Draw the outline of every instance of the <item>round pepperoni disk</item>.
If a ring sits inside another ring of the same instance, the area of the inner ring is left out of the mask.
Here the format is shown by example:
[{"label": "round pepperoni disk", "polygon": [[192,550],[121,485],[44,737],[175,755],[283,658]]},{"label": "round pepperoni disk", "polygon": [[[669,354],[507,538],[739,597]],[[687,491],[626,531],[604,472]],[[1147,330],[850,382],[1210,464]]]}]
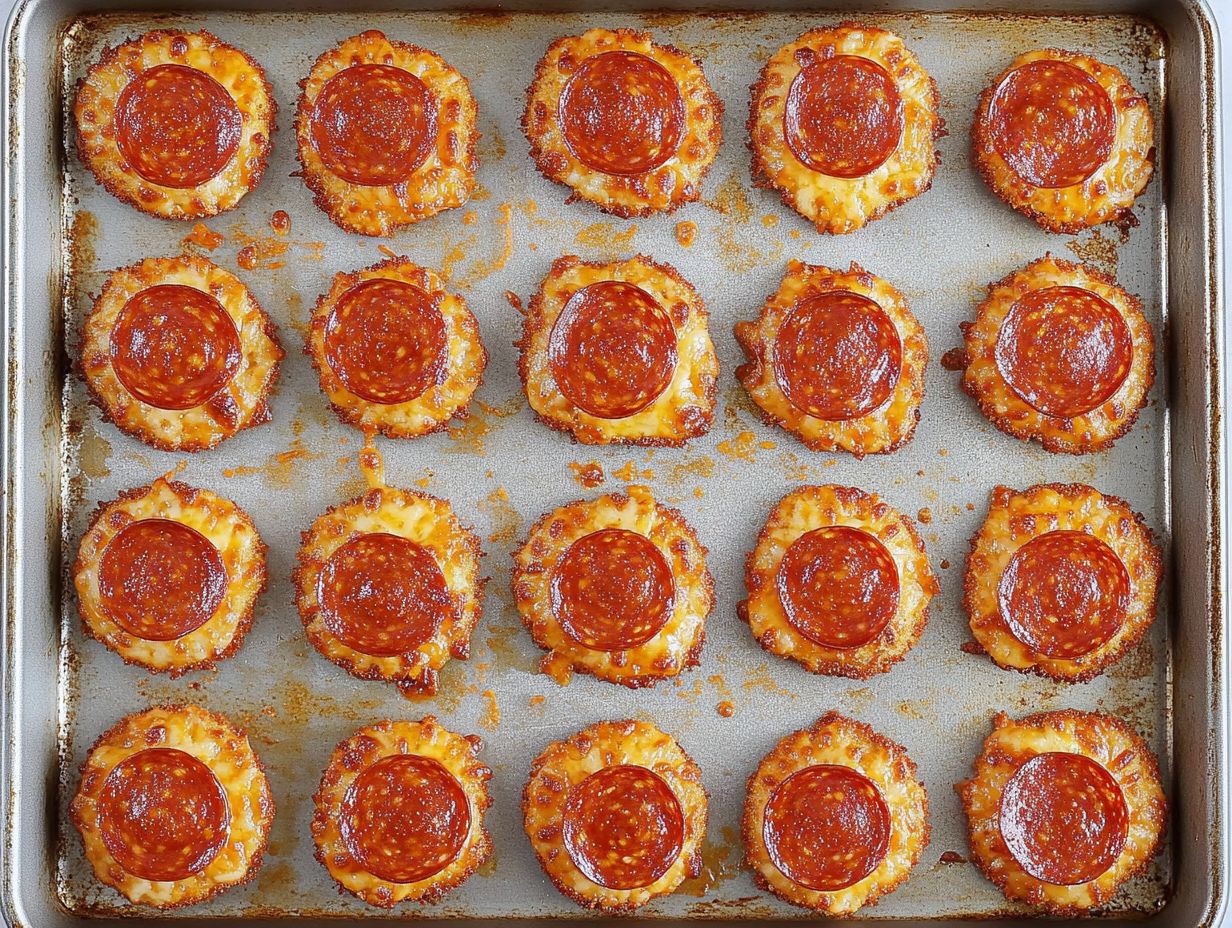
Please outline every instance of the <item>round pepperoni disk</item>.
[{"label": "round pepperoni disk", "polygon": [[572,543],[553,571],[550,584],[550,602],[553,615],[569,637],[588,649],[612,652],[632,649],[652,639],[668,622],[674,610],[675,586],[671,569],[659,548],[641,534],[626,529],[608,528],[587,535]]},{"label": "round pepperoni disk", "polygon": [[809,532],[796,539],[784,554],[776,576],[778,594],[789,624],[807,638],[826,647],[851,648],[866,644],[878,636],[898,611],[900,592],[898,569],[892,555],[876,537],[860,529],[847,526],[827,526]]},{"label": "round pepperoni disk", "polygon": [[162,519],[146,519],[131,523],[117,534],[103,550],[98,572],[98,587],[102,611],[129,634],[144,640],[167,641],[179,638],[195,630],[211,619],[223,601],[228,583],[227,569],[217,548],[198,531],[180,522]]},{"label": "round pepperoni disk", "polygon": [[771,861],[784,876],[809,889],[828,893],[849,887],[871,874],[885,857],[889,847],[891,824],[890,812],[878,786],[860,772],[847,766],[823,764],[807,767],[792,774],[776,787],[765,807],[762,836]]},{"label": "round pepperoni disk", "polygon": [[240,144],[242,132],[242,115],[231,95],[219,82],[205,72],[181,65],[163,64],[148,69],[133,77],[120,93],[113,118],[116,143],[126,163],[145,180],[168,188],[185,189],[200,186],[219,174],[233,158]]},{"label": "round pepperoni disk", "polygon": [[1054,531],[1035,537],[1017,550],[1002,574],[998,589],[999,612],[1012,635],[1039,654],[1060,659],[1074,659],[1106,644],[1117,632],[1126,618],[1131,595],[1131,584],[1128,572],[1120,557],[1103,541],[1085,533],[1072,531]]},{"label": "round pepperoni disk", "polygon": [[412,401],[443,380],[447,357],[447,335],[444,317],[429,294],[416,286],[397,280],[377,278],[363,281],[347,291],[339,298],[326,321],[324,331],[324,355],[331,369],[352,393],[369,402],[388,405]]},{"label": "round pepperoni disk", "polygon": [[890,74],[877,62],[861,56],[843,55],[818,58],[812,49],[801,49],[797,56],[803,66],[790,85],[784,109],[784,133],[789,148],[802,163],[819,173],[840,178],[855,178],[867,175],[886,161],[898,147],[903,131],[903,108],[900,94]]},{"label": "round pepperoni disk", "polygon": [[354,650],[374,656],[391,656],[411,652],[433,637],[451,609],[450,595],[437,561],[426,548],[408,539],[388,533],[359,534],[336,550],[323,567],[318,579],[318,597],[323,622],[332,634]]},{"label": "round pepperoni disk", "polygon": [[775,342],[774,370],[777,382],[792,404],[806,414],[825,420],[843,421],[859,418],[877,409],[889,398],[901,374],[902,343],[893,321],[875,301],[850,291],[828,291],[807,297],[796,304],[780,327]]},{"label": "round pepperoni disk", "polygon": [[614,890],[629,890],[648,886],[662,877],[677,860],[683,847],[684,821],[680,804],[670,787],[653,771],[639,765],[619,765],[600,769],[570,789],[565,802],[562,827],[564,847],[573,863],[586,878],[599,885]]},{"label": "round pepperoni disk", "polygon": [[675,80],[667,70],[651,57],[619,49],[585,58],[570,77],[559,100],[558,117],[569,152],[590,169],[611,175],[634,176],[658,169],[675,155],[685,133],[685,107]]},{"label": "round pepperoni disk", "polygon": [[1108,400],[1117,391],[1129,373],[1133,358],[1133,338],[1122,315],[1114,306],[1086,289],[1069,286],[1055,286],[1029,291],[1010,308],[998,332],[994,360],[1004,380],[1021,399],[1043,414],[1067,419],[1090,412]]},{"label": "round pepperoni disk", "polygon": [[1078,885],[1098,878],[1116,862],[1125,845],[1130,817],[1120,785],[1101,764],[1081,754],[1050,752],[1036,755],[1020,766],[1003,789],[999,810],[999,827],[1011,855],[1028,874],[1044,882],[1059,885]]},{"label": "round pepperoni disk", "polygon": [[196,288],[175,284],[153,286],[137,293],[122,307],[110,336],[110,360],[113,371],[130,394],[143,403],[165,410],[183,410],[204,404],[225,388],[239,370],[243,357],[238,333],[232,317],[214,297]]},{"label": "round pepperoni disk", "polygon": [[97,804],[99,828],[105,847],[127,873],[150,881],[173,881],[186,879],[204,870],[226,844],[230,829],[230,813],[227,795],[218,779],[206,764],[181,750],[167,748],[150,748],[131,755],[114,767],[105,779]]},{"label": "round pepperoni disk", "polygon": [[1084,70],[1062,61],[1035,60],[1014,70],[1001,81],[993,96],[988,116],[994,149],[1021,179],[1036,187],[1059,188],[1082,183],[1106,162],[1116,138],[1116,113],[1106,90]]},{"label": "round pepperoni disk", "polygon": [[328,170],[349,183],[365,186],[395,185],[405,181],[429,157],[437,142],[437,103],[429,88],[416,76],[401,68],[382,64],[361,64],[344,69],[328,80],[317,96],[310,120],[310,132],[313,145]]},{"label": "round pepperoni disk", "polygon": [[437,874],[459,857],[470,831],[471,815],[468,799],[457,779],[437,760],[411,754],[385,757],[362,771],[346,791],[341,810],[340,833],[348,852],[371,874],[393,883],[413,883]]},{"label": "round pepperoni disk", "polygon": [[618,281],[602,281],[575,291],[558,316],[550,334],[548,356],[551,373],[564,397],[586,413],[605,419],[622,419],[640,412],[656,400],[671,383],[678,359],[676,332],[671,320],[655,298],[635,285]]}]

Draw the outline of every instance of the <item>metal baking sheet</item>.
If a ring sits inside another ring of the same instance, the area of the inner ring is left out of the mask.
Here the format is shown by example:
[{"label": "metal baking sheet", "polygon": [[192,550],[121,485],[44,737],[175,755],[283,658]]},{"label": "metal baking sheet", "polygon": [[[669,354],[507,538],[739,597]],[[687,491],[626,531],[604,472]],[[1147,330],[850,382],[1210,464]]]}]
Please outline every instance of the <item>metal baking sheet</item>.
[{"label": "metal baking sheet", "polygon": [[[12,805],[20,808],[39,779],[48,805],[44,832],[8,820],[7,876],[42,875],[63,921],[134,912],[92,876],[66,811],[91,742],[120,716],[155,703],[192,701],[224,713],[249,730],[279,805],[264,867],[249,884],[173,917],[380,916],[382,913],[341,894],[311,853],[311,795],[333,746],[357,728],[382,718],[435,715],[455,730],[481,734],[493,773],[495,859],[425,917],[573,917],[581,912],[553,890],[536,863],[520,825],[519,796],[532,758],[549,742],[594,721],[625,716],[652,721],[674,734],[699,763],[711,796],[704,874],[639,913],[650,918],[791,919],[809,916],[756,889],[740,868],[737,828],[747,774],[780,737],[835,708],[903,743],[918,765],[930,797],[933,840],[910,879],[865,916],[940,919],[1017,914],[971,864],[942,861],[945,852],[968,853],[954,783],[966,776],[996,709],[1015,715],[1062,706],[1109,711],[1130,720],[1161,756],[1166,788],[1178,809],[1170,848],[1116,899],[1113,910],[1128,915],[1176,912],[1167,900],[1191,892],[1198,916],[1222,900],[1222,606],[1197,615],[1185,598],[1216,591],[1220,493],[1213,376],[1218,339],[1193,307],[1177,308],[1172,237],[1211,233],[1199,223],[1176,230],[1174,159],[1202,160],[1160,131],[1159,173],[1136,205],[1137,225],[1050,236],[997,201],[967,163],[973,103],[985,84],[1021,50],[1048,45],[1082,49],[1120,67],[1148,98],[1160,128],[1176,50],[1163,27],[1129,15],[902,14],[855,15],[900,33],[937,80],[949,133],[933,189],[863,231],[820,237],[776,199],[750,186],[743,128],[749,85],[777,47],[813,26],[849,18],[850,13],[477,14],[436,12],[84,14],[59,21],[56,106],[102,48],[153,27],[204,28],[245,49],[267,69],[282,115],[264,181],[236,210],[206,222],[225,242],[202,253],[238,274],[277,322],[288,356],[268,424],[194,457],[153,451],[103,422],[68,369],[82,318],[109,270],[151,256],[201,248],[185,241],[192,227],[139,216],[101,191],[73,156],[64,108],[56,126],[61,249],[52,244],[45,279],[28,265],[21,284],[28,301],[5,304],[23,323],[24,343],[9,342],[11,396],[32,391],[24,420],[9,420],[8,599],[14,578],[39,575],[50,594],[40,609],[9,613],[9,724],[24,737],[26,701],[52,702],[55,751],[15,750],[7,768]],[[302,347],[306,320],[333,273],[381,261],[387,249],[439,270],[472,305],[491,359],[471,418],[446,433],[406,442],[379,440],[390,484],[425,488],[452,503],[483,538],[491,580],[469,662],[451,662],[435,699],[407,701],[391,685],[354,680],[315,652],[302,633],[289,582],[300,534],[327,507],[362,490],[358,434],[330,413]],[[591,448],[572,443],[532,420],[515,373],[521,318],[506,294],[528,300],[555,256],[572,253],[595,260],[641,252],[674,264],[703,294],[723,372],[713,432],[682,449]],[[1065,686],[1000,670],[959,647],[970,636],[959,601],[967,542],[985,515],[990,488],[1075,480],[1124,497],[1142,513],[1170,552],[1160,619],[1143,645],[1108,673],[1088,684]],[[509,555],[541,512],[578,497],[648,484],[661,501],[680,507],[709,549],[717,599],[700,667],[652,690],[630,691],[585,677],[563,688],[536,671],[540,653],[522,627],[508,593]],[[939,364],[987,284],[1050,250],[1111,272],[1140,298],[1161,339],[1151,402],[1115,451],[1081,458],[1049,454],[998,433]],[[700,58],[726,108],[723,148],[704,185],[704,200],[671,216],[621,222],[582,205],[536,175],[517,122],[534,63],[554,37],[596,25],[646,28]],[[295,171],[291,126],[297,90],[316,55],[346,36],[373,27],[440,52],[469,79],[480,106],[480,189],[470,206],[371,241],[338,230],[316,209]],[[81,633],[68,571],[94,504],[176,469],[181,479],[234,498],[252,514],[269,550],[270,585],[241,651],[216,670],[171,681],[128,666]],[[895,670],[862,683],[816,676],[762,651],[736,617],[744,558],[770,508],[798,483],[849,483],[879,494],[919,521],[941,589],[922,641]],[[789,258],[844,268],[850,261],[881,275],[903,290],[927,330],[932,355],[916,439],[897,454],[863,459],[809,452],[787,434],[760,423],[733,376],[741,359],[732,324],[755,315]],[[1194,718],[1194,690],[1181,676],[1189,648],[1198,647],[1197,682],[1208,689]],[[580,486],[571,466],[597,461],[607,476],[601,489]],[[46,443],[55,454],[33,469],[13,442]],[[47,354],[32,354],[29,328],[48,316]],[[46,547],[20,547],[41,513]],[[699,231],[691,248],[676,240],[677,222],[693,222]],[[292,228],[284,238],[270,228],[271,213],[284,209]],[[1209,868],[1209,884],[1190,890],[1190,868]],[[1178,739],[1198,770],[1176,764]],[[13,236],[45,235],[48,229],[8,227]],[[15,861],[37,846],[42,865]],[[5,893],[11,919],[15,900],[35,891]],[[720,700],[731,700],[736,713],[719,717]]]}]

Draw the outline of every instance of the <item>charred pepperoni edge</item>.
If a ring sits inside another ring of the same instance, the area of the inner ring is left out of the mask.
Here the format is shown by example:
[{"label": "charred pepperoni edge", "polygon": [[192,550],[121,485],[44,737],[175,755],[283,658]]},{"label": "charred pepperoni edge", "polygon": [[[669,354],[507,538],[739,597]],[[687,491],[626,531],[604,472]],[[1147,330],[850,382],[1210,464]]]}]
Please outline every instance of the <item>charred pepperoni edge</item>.
[{"label": "charred pepperoni edge", "polygon": [[[1145,543],[1142,557],[1146,566],[1154,572],[1161,587],[1164,569],[1161,549],[1154,533],[1143,518],[1123,498],[1095,491],[1091,486],[1075,483],[1035,484],[1024,491],[1009,491],[1015,496],[1035,496],[1044,491],[1052,491],[1072,501],[1078,501],[1095,492],[1101,497],[1103,506],[1119,511],[1121,518],[1132,520]],[[1061,676],[1049,672],[1038,663],[1025,667],[1008,666],[993,662],[999,668],[1065,682],[1084,683],[1096,678],[1138,646],[1153,625],[1158,613],[1158,589],[1157,595],[1149,604],[1149,619],[1137,624],[1115,648],[1108,649],[1107,644],[1081,657],[1089,658],[1099,654],[1099,659],[1077,674]],[[963,582],[963,609],[969,620],[976,612],[975,605],[977,589],[986,578],[971,569],[971,565],[980,555],[984,528],[983,523],[970,540],[968,556]],[[1041,662],[1051,660],[1041,655],[1036,655]]]}]

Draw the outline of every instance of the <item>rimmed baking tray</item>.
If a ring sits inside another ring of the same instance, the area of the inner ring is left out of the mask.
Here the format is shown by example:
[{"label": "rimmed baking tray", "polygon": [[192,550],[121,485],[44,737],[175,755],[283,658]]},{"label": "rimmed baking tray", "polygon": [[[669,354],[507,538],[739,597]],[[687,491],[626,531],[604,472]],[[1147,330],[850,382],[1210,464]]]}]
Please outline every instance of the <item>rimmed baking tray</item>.
[{"label": "rimmed baking tray", "polygon": [[[863,916],[914,922],[1020,916],[969,864],[945,862],[967,851],[952,783],[966,775],[995,709],[1099,708],[1126,716],[1161,753],[1174,810],[1167,853],[1113,905],[1114,921],[1151,917],[1170,925],[1214,924],[1225,905],[1226,809],[1223,441],[1220,424],[1223,342],[1216,215],[1216,41],[1209,12],[1198,2],[1030,4],[969,4],[966,12],[872,4],[825,12],[783,2],[754,11],[639,13],[635,5],[577,3],[550,14],[531,2],[494,14],[447,8],[360,12],[341,2],[304,13],[289,3],[134,4],[121,14],[71,0],[25,0],[6,34],[4,546],[4,914],[11,925],[57,926],[122,916],[151,920],[93,881],[64,811],[86,748],[119,715],[161,701],[196,701],[246,724],[268,768],[279,808],[266,865],[254,882],[176,919],[360,919],[383,915],[338,894],[310,853],[310,798],[330,748],[362,723],[434,713],[456,730],[482,734],[493,770],[495,861],[444,903],[412,914],[463,919],[582,917],[544,881],[521,831],[518,798],[531,758],[548,742],[599,718],[642,716],[673,732],[701,764],[712,799],[706,875],[640,912],[644,918],[749,922],[805,917],[756,890],[739,864],[736,830],[745,776],[776,739],[834,707],[867,721],[908,747],[930,792],[933,841],[908,883]],[[438,50],[470,78],[481,106],[481,191],[469,208],[429,220],[383,244],[447,274],[475,311],[492,358],[475,417],[449,434],[382,446],[391,484],[424,486],[449,499],[484,538],[492,581],[471,661],[449,666],[435,700],[409,703],[386,685],[354,681],[311,650],[291,604],[289,576],[300,531],[326,506],[358,492],[357,434],[329,414],[300,346],[307,312],[333,272],[379,261],[378,243],[339,232],[316,211],[295,170],[289,124],[297,86],[316,55],[340,39],[370,26]],[[65,131],[65,93],[99,49],[157,24],[210,29],[264,63],[283,113],[269,173],[238,210],[207,223],[226,240],[210,257],[241,275],[276,320],[289,353],[271,424],[192,458],[153,452],[101,422],[68,370],[77,326],[106,270],[146,256],[180,252],[190,227],[148,219],[114,202],[82,172]],[[541,511],[582,495],[569,463],[602,465],[609,489],[640,482],[683,510],[708,547],[719,594],[700,668],[651,691],[631,692],[582,678],[563,689],[535,672],[538,654],[508,601],[508,554]],[[556,255],[615,256],[641,251],[677,265],[706,298],[723,374],[715,430],[679,452],[581,448],[535,423],[520,396],[510,344],[521,323],[505,292],[527,298]],[[1094,683],[1065,687],[1004,672],[958,648],[969,634],[958,602],[964,553],[995,483],[1019,487],[1045,480],[1082,481],[1129,499],[1166,543],[1169,576],[1156,629],[1141,650]],[[823,238],[750,182],[742,132],[749,83],[772,50],[808,27],[853,15],[899,31],[940,84],[949,132],[934,190],[855,235]],[[1100,265],[1140,295],[1160,335],[1160,379],[1138,427],[1110,453],[1083,458],[1051,456],[992,430],[938,363],[985,284],[1049,250]],[[597,24],[640,26],[699,55],[727,108],[724,148],[705,185],[705,200],[669,218],[614,222],[535,176],[516,122],[532,66],[552,38]],[[133,669],[82,636],[65,573],[93,505],[182,464],[181,479],[226,493],[250,510],[270,548],[271,584],[244,649],[216,672],[167,681]],[[816,677],[761,651],[735,616],[742,560],[774,500],[799,482],[844,482],[872,490],[919,519],[942,589],[923,640],[899,668],[864,683]],[[914,442],[892,457],[861,460],[810,453],[755,419],[735,383],[734,321],[752,317],[791,257],[843,267],[853,259],[906,291],[933,348],[923,418]],[[967,129],[978,90],[1019,51],[1045,45],[1078,46],[1119,65],[1148,96],[1159,123],[1160,172],[1137,207],[1138,227],[1051,237],[1000,205],[967,165]],[[274,209],[291,214],[291,234],[279,239],[268,227]],[[697,242],[685,248],[673,233],[681,220],[698,225]],[[239,249],[256,244],[259,267],[237,269]],[[716,713],[721,699],[736,705],[731,719]]]}]

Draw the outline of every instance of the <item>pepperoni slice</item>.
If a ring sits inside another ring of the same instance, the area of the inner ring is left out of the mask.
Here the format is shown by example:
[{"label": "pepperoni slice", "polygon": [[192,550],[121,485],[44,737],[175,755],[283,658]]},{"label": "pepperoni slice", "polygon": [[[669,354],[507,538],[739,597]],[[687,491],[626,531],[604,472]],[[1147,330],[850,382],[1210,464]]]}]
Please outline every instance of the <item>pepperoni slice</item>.
[{"label": "pepperoni slice", "polygon": [[392,279],[374,278],[362,282],[343,293],[329,314],[324,327],[324,355],[329,366],[351,393],[369,402],[387,405],[412,401],[443,380],[447,359],[447,335],[444,317],[430,295],[415,285]]},{"label": "pepperoni slice", "polygon": [[339,825],[344,846],[369,873],[393,883],[412,883],[433,877],[459,857],[470,831],[471,813],[468,798],[457,778],[435,759],[411,754],[386,757],[363,770],[349,786],[343,800]]},{"label": "pepperoni slice", "polygon": [[1125,321],[1118,309],[1089,290],[1071,286],[1057,286],[1028,291],[1010,308],[999,330],[995,348],[995,361],[999,372],[1015,394],[1043,414],[1070,419],[1094,410],[1115,394],[1130,371],[1133,359],[1133,338]]},{"label": "pepperoni slice", "polygon": [[239,370],[243,357],[238,331],[230,314],[213,296],[195,288],[176,284],[150,286],[134,295],[120,311],[110,337],[110,359],[113,371],[129,393],[140,401],[160,409],[181,410],[201,405],[223,390]]},{"label": "pepperoni slice", "polygon": [[999,817],[1000,832],[1012,856],[1028,874],[1044,882],[1059,885],[1079,885],[1098,878],[1117,861],[1126,843],[1130,813],[1119,784],[1101,764],[1081,754],[1051,752],[1036,755],[1019,767],[1005,787],[1000,800]]},{"label": "pepperoni slice", "polygon": [[405,69],[383,64],[362,64],[345,68],[328,80],[317,96],[310,119],[310,134],[313,145],[328,170],[349,183],[365,186],[386,186],[402,183],[424,163],[437,144],[438,124],[436,99],[425,83]]},{"label": "pepperoni slice", "polygon": [[878,786],[860,772],[847,766],[825,764],[806,767],[790,775],[775,788],[766,806],[763,821],[763,838],[770,860],[785,877],[809,889],[826,892],[849,888],[872,873],[884,858],[889,848],[891,825],[890,811]]},{"label": "pepperoni slice", "polygon": [[130,523],[106,545],[99,562],[98,581],[101,610],[129,634],[144,640],[165,641],[177,639],[195,630],[212,618],[222,603],[228,584],[228,574],[220,553],[208,539],[191,527],[180,522],[162,519],[147,519]]},{"label": "pepperoni slice", "polygon": [[902,346],[895,324],[875,301],[851,291],[837,290],[815,294],[798,302],[781,325],[775,341],[774,370],[777,382],[790,401],[804,413],[826,420],[841,421],[863,417],[879,407],[889,398],[901,375]]},{"label": "pepperoni slice", "polygon": [[318,579],[318,597],[323,621],[328,630],[354,650],[376,656],[391,656],[411,652],[433,637],[452,608],[449,591],[437,561],[426,548],[408,539],[388,533],[359,534],[336,550],[323,567]]},{"label": "pepperoni slice", "polygon": [[219,174],[235,155],[242,137],[242,113],[228,91],[210,75],[194,68],[172,64],[163,64],[145,70],[131,79],[119,95],[113,119],[116,143],[125,161],[136,173],[149,182],[174,189],[188,189],[202,185]]},{"label": "pepperoni slice", "polygon": [[558,106],[558,118],[568,150],[587,167],[609,175],[634,176],[653,171],[674,157],[685,135],[686,116],[684,103],[674,77],[654,59],[635,52],[617,50],[588,57],[577,67],[563,89]]},{"label": "pepperoni slice", "polygon": [[674,793],[659,775],[644,767],[636,765],[616,765],[598,770],[570,789],[566,798],[562,822],[563,844],[572,862],[587,879],[608,889],[629,890],[648,886],[662,877],[677,860],[683,848],[684,820],[680,805]]},{"label": "pepperoni slice", "polygon": [[884,163],[898,148],[903,131],[903,106],[901,96],[891,75],[875,60],[855,55],[820,57],[811,49],[800,49],[796,56],[803,66],[790,85],[784,108],[784,134],[789,148],[804,165],[822,174],[843,178],[855,178],[867,175]]},{"label": "pepperoni slice", "polygon": [[587,535],[572,543],[553,571],[550,583],[550,600],[552,613],[568,636],[586,648],[611,652],[627,650],[648,642],[666,625],[674,610],[675,586],[671,569],[659,548],[641,534],[626,529],[608,528]]},{"label": "pepperoni slice", "polygon": [[826,647],[851,648],[867,644],[878,636],[897,612],[900,595],[899,575],[895,561],[881,541],[863,530],[847,526],[827,526],[806,533],[792,542],[781,560],[776,577],[778,595],[789,624],[807,638]]},{"label": "pepperoni slice", "polygon": [[1015,174],[1034,187],[1059,188],[1082,183],[1107,161],[1116,137],[1116,112],[1107,92],[1090,74],[1074,65],[1054,60],[1036,60],[1010,71],[996,89],[988,112],[993,146]]},{"label": "pepperoni slice", "polygon": [[998,589],[999,613],[1012,634],[1031,649],[1052,658],[1067,659],[1077,658],[1107,643],[1117,632],[1127,617],[1131,594],[1131,581],[1125,565],[1113,549],[1103,541],[1085,533],[1073,531],[1054,531],[1035,537],[1017,550],[1002,574]]},{"label": "pepperoni slice", "polygon": [[574,292],[554,323],[549,339],[548,358],[551,372],[564,397],[588,414],[605,419],[621,419],[640,412],[656,400],[671,383],[678,359],[676,332],[670,318],[655,298],[635,285],[618,281],[601,281]]},{"label": "pepperoni slice", "polygon": [[209,767],[195,757],[175,748],[148,748],[126,758],[113,768],[104,781],[97,803],[98,824],[105,847],[126,872],[150,881],[173,881],[186,879],[204,870],[227,843],[230,831],[230,809],[225,789]]}]

